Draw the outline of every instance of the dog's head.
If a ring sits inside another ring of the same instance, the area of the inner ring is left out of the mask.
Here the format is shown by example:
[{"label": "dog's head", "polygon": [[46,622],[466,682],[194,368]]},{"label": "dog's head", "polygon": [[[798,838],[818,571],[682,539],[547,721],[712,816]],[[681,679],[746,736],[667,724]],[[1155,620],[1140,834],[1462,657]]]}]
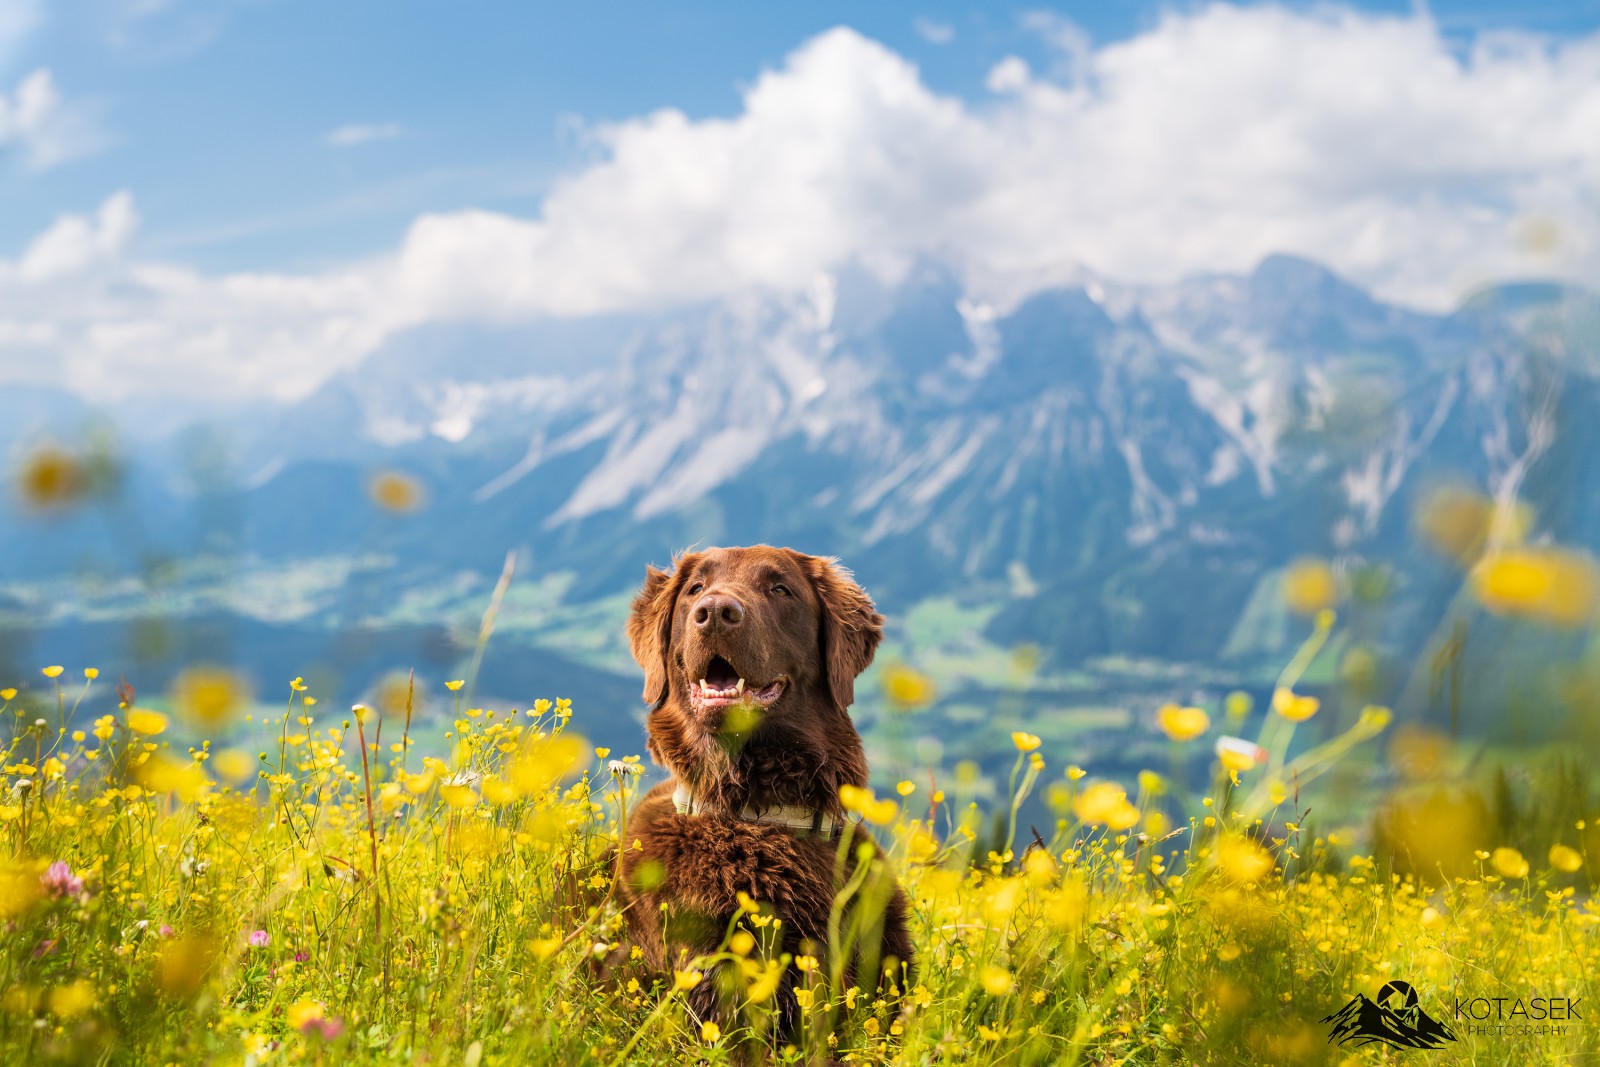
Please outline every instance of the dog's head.
[{"label": "dog's head", "polygon": [[644,586],[634,600],[627,631],[633,655],[645,672],[644,700],[656,706],[651,720],[668,711],[685,734],[709,738],[729,730],[767,729],[810,732],[827,723],[848,723],[847,709],[854,699],[854,679],[870,664],[882,633],[882,618],[849,573],[831,559],[762,545],[742,548],[717,548],[680,555],[670,572],[649,566]]}]

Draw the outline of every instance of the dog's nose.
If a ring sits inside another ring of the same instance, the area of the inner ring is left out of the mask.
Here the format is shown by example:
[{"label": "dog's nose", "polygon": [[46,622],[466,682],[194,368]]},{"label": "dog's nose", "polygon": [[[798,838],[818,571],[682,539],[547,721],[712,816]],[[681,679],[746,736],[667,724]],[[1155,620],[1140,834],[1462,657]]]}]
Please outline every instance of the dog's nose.
[{"label": "dog's nose", "polygon": [[742,605],[733,597],[723,594],[708,594],[697,602],[692,613],[692,619],[696,627],[703,633],[709,635],[731,630],[742,624],[744,613]]}]

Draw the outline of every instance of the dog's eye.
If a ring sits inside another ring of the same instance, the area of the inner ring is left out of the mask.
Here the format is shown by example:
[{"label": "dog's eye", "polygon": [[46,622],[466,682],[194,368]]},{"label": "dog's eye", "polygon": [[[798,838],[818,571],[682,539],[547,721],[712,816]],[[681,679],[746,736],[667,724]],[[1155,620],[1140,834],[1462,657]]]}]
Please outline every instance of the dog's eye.
[{"label": "dog's eye", "polygon": [[704,587],[703,583],[699,582],[696,582],[691,585],[687,591],[691,595],[698,594]]},{"label": "dog's eye", "polygon": [[782,597],[787,597],[791,595],[791,593],[787,586],[780,584],[776,584],[772,590],[773,594]]}]

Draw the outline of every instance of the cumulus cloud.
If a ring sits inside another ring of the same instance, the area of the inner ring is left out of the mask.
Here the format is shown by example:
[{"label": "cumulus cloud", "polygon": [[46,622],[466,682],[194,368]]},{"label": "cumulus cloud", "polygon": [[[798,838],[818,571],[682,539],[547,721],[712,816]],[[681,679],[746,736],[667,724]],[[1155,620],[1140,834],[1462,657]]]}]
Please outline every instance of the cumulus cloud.
[{"label": "cumulus cloud", "polygon": [[132,198],[125,190],[108,198],[92,216],[67,215],[58,219],[13,261],[0,260],[0,379],[55,384],[101,400],[147,391],[195,398],[268,396],[286,399],[307,394],[329,374],[373,348],[389,332],[413,321],[384,302],[375,279],[383,272],[370,264],[321,275],[296,276],[240,273],[214,277],[176,266],[128,261],[127,250],[139,224]]},{"label": "cumulus cloud", "polygon": [[402,129],[399,123],[390,122],[379,124],[354,124],[337,127],[323,136],[324,143],[333,147],[350,147],[377,141],[395,139],[401,135]]},{"label": "cumulus cloud", "polygon": [[[1588,280],[1600,275],[1600,37],[1561,41],[1488,34],[1459,50],[1428,17],[1216,5],[1168,15],[1132,39],[1095,47],[1068,24],[1039,18],[1034,27],[1060,46],[1060,67],[1040,73],[1009,57],[991,71],[988,97],[972,103],[932,91],[907,59],[845,28],[815,37],[749,86],[736,116],[695,120],[670,108],[598,129],[600,157],[556,182],[535,218],[469,210],[418,217],[393,252],[321,276],[215,276],[102,256],[61,256],[73,269],[30,280],[19,263],[0,273],[0,338],[44,331],[86,373],[105,383],[165,380],[293,394],[359,357],[395,328],[429,319],[566,315],[658,307],[756,288],[799,289],[819,273],[852,262],[891,280],[920,255],[955,263],[977,295],[1004,302],[1091,274],[1128,282],[1159,282],[1198,272],[1247,270],[1269,252],[1295,252],[1323,261],[1388,298],[1439,309],[1482,281],[1535,274]],[[37,286],[94,299],[38,299]]]},{"label": "cumulus cloud", "polygon": [[[1321,259],[1393,299],[1441,308],[1484,279],[1538,272],[1593,278],[1600,264],[1594,196],[1600,168],[1600,37],[1556,45],[1527,38],[1484,38],[1459,58],[1426,17],[1382,17],[1341,10],[1308,13],[1217,5],[1191,14],[1170,14],[1143,35],[1092,51],[1060,24],[1048,28],[1076,54],[1068,81],[1039,77],[1015,56],[998,63],[987,82],[995,98],[974,106],[931,91],[906,59],[846,29],[820,35],[753,84],[736,118],[693,121],[670,109],[604,129],[607,158],[559,183],[533,221],[476,213],[423,218],[413,226],[398,257],[401,279],[414,296],[446,310],[534,309],[569,314],[716,295],[742,283],[791,287],[842,261],[856,259],[889,273],[918,254],[945,255],[1002,296],[1081,276],[1082,269],[1127,281],[1162,281],[1194,272],[1244,270],[1275,250]],[[1561,246],[1534,254],[1515,239],[1517,220],[1533,212],[1561,221]]]},{"label": "cumulus cloud", "polygon": [[105,140],[86,109],[64,103],[49,69],[41,68],[24,77],[10,94],[0,90],[0,148],[19,151],[28,168],[42,170],[98,150]]}]

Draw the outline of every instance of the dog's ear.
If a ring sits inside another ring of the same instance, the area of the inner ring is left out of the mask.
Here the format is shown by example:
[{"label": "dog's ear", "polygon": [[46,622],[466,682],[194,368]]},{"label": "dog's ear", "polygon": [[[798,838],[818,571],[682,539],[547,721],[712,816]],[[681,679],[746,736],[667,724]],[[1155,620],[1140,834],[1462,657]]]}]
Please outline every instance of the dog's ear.
[{"label": "dog's ear", "polygon": [[646,703],[659,704],[666,696],[668,681],[668,658],[670,651],[672,620],[677,598],[684,577],[699,560],[698,554],[688,553],[676,558],[672,573],[647,564],[646,582],[634,599],[626,629],[633,657],[645,671],[646,677],[642,697]]},{"label": "dog's ear", "polygon": [[821,644],[822,660],[833,699],[840,710],[845,712],[854,700],[854,681],[871,663],[882,636],[884,620],[865,591],[856,583],[850,572],[834,559],[795,553],[796,558],[808,575],[821,604]]}]

